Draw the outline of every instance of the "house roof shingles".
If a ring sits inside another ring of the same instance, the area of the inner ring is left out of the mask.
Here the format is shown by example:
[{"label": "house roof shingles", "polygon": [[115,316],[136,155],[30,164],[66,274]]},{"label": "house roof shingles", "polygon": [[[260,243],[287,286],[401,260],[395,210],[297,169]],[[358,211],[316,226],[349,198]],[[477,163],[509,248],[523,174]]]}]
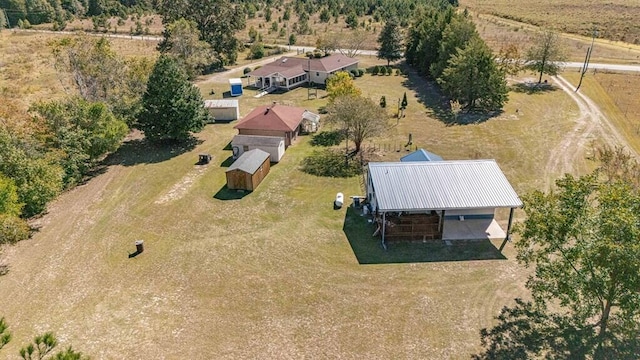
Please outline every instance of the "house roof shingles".
[{"label": "house roof shingles", "polygon": [[312,71],[329,73],[359,63],[357,59],[348,57],[342,54],[333,54],[326,57],[315,59],[291,57],[282,57],[266,65],[247,74],[250,76],[266,76],[278,73],[288,78],[301,75],[306,71]]},{"label": "house roof shingles", "polygon": [[302,108],[287,106],[276,104],[257,107],[237,124],[234,129],[284,131],[294,131],[300,124],[303,118],[303,115],[306,110]]},{"label": "house roof shingles", "polygon": [[258,149],[254,149],[243,153],[226,171],[227,172],[238,170],[251,174],[254,174],[267,159],[270,158],[270,154],[262,150]]}]

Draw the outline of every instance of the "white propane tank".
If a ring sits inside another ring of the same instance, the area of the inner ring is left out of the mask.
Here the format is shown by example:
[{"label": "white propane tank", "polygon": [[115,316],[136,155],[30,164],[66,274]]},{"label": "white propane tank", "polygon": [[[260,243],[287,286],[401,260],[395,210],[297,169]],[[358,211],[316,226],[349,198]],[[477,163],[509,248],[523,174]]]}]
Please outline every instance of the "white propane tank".
[{"label": "white propane tank", "polygon": [[336,198],[334,202],[334,203],[337,208],[341,208],[343,205],[344,201],[344,197],[343,193],[339,192],[336,194]]}]

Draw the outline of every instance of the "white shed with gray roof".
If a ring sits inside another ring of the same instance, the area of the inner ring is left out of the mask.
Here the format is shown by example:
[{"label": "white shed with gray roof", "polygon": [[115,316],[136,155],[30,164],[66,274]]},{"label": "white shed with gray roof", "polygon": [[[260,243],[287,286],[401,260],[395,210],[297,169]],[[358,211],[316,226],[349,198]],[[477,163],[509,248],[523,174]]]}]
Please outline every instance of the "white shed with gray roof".
[{"label": "white shed with gray roof", "polygon": [[222,99],[215,100],[204,100],[204,106],[213,117],[215,121],[231,121],[239,119],[240,116],[239,111],[239,105],[238,100]]},{"label": "white shed with gray roof", "polygon": [[235,135],[231,143],[234,159],[240,156],[245,152],[255,149],[259,149],[269,153],[270,155],[270,161],[275,163],[279,162],[285,152],[285,141],[283,137],[251,135]]},{"label": "white shed with gray roof", "polygon": [[494,160],[464,160],[460,161],[446,161],[369,163],[367,186],[367,198],[374,212],[384,217],[387,213],[402,214],[438,213],[440,217],[440,235],[446,219],[461,221],[473,219],[493,220],[496,208],[510,208],[511,212],[506,236],[509,236],[514,209],[522,206],[522,202]]}]

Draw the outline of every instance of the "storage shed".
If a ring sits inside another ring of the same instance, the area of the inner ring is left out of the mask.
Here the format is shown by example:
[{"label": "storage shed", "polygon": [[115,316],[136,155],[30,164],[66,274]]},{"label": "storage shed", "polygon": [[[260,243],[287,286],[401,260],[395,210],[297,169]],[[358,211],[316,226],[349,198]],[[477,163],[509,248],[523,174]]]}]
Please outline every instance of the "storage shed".
[{"label": "storage shed", "polygon": [[239,96],[243,95],[243,91],[242,80],[239,78],[231,78],[230,80],[229,78],[230,90],[230,95],[233,96]]},{"label": "storage shed", "polygon": [[280,137],[249,135],[236,135],[231,142],[234,159],[240,156],[245,152],[256,149],[259,149],[269,153],[271,162],[276,163],[280,161],[285,151],[285,143],[284,138]]},{"label": "storage shed", "polygon": [[244,153],[228,168],[226,172],[227,188],[234,190],[243,190],[252,191],[256,189],[269,172],[270,168],[269,153],[258,149],[254,149]]},{"label": "storage shed", "polygon": [[222,99],[217,100],[205,100],[204,103],[205,108],[208,110],[209,114],[213,117],[214,121],[231,121],[236,120],[240,118],[238,100]]}]

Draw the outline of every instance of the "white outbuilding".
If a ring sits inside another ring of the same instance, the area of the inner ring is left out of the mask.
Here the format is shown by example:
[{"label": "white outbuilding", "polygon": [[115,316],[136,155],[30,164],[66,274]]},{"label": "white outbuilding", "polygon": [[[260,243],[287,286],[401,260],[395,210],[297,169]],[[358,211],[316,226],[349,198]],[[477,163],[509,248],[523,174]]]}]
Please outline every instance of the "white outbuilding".
[{"label": "white outbuilding", "polygon": [[238,100],[222,99],[218,99],[216,100],[205,100],[204,103],[205,108],[207,109],[209,113],[214,119],[214,121],[231,121],[236,120],[240,118]]},{"label": "white outbuilding", "polygon": [[270,154],[270,161],[275,163],[279,162],[285,152],[285,143],[284,138],[271,136],[247,135],[235,135],[231,143],[233,152],[233,157],[237,158],[245,152],[256,149],[259,149]]}]

